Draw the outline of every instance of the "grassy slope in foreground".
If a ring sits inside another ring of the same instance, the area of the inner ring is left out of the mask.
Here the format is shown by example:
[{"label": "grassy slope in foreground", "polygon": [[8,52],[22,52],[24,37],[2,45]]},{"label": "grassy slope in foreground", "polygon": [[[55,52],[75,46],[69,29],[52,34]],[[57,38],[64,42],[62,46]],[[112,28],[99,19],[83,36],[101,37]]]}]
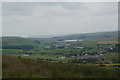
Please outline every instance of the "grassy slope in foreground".
[{"label": "grassy slope in foreground", "polygon": [[75,65],[77,64],[67,64],[57,63],[42,61],[37,61],[29,59],[24,59],[10,56],[4,55],[3,56],[3,78],[53,78],[51,77],[56,78],[117,78],[118,76],[118,72],[119,68],[104,68],[93,65],[87,64]]}]

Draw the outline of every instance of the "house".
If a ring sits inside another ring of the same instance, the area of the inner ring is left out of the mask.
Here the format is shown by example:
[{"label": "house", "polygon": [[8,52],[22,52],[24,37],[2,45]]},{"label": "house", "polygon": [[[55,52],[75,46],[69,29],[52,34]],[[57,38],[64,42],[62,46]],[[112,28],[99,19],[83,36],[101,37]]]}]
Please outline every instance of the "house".
[{"label": "house", "polygon": [[64,59],[66,57],[58,57],[58,59]]},{"label": "house", "polygon": [[48,49],[52,48],[49,46],[44,47],[47,49]]},{"label": "house", "polygon": [[28,54],[24,54],[23,56],[30,56]]},{"label": "house", "polygon": [[79,49],[83,49],[85,47],[75,47],[73,48]]}]

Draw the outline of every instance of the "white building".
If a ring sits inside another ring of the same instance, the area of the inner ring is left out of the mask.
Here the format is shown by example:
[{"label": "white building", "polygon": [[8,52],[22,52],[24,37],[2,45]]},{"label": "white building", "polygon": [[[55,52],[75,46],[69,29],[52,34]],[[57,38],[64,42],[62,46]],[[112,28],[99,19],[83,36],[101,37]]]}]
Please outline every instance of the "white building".
[{"label": "white building", "polygon": [[66,57],[60,57],[57,59],[64,59]]},{"label": "white building", "polygon": [[84,41],[82,40],[64,40],[64,42],[73,42],[80,41]]}]

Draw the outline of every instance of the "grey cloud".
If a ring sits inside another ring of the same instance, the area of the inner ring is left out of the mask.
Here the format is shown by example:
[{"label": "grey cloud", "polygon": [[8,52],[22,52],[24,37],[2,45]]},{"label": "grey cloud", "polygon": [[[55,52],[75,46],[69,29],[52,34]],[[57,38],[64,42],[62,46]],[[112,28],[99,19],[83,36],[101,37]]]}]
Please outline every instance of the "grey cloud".
[{"label": "grey cloud", "polygon": [[0,1],[0,36],[2,36],[2,3]]},{"label": "grey cloud", "polygon": [[108,31],[117,30],[117,9],[117,3],[98,3],[92,2],[94,3],[89,3],[83,2],[85,3],[73,2],[46,2],[48,3],[42,2],[36,3],[30,2],[32,3],[27,3],[23,2],[25,3],[3,3],[3,35],[18,35],[25,36],[38,35],[61,34],[68,34],[86,32],[91,32],[104,31]]}]

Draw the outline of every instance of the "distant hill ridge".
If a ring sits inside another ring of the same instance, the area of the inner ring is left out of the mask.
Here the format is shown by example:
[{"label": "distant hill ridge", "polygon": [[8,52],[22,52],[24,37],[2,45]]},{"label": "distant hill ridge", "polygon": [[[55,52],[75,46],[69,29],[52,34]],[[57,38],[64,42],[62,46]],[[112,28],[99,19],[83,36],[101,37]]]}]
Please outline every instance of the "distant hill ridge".
[{"label": "distant hill ridge", "polygon": [[111,41],[116,40],[114,41],[118,40],[118,31],[112,31],[108,32],[102,32],[90,33],[76,34],[69,35],[65,36],[58,36],[50,38],[33,38],[39,40],[52,41],[56,41],[69,40],[77,40],[90,41],[105,41],[103,40],[108,41],[108,40]]},{"label": "distant hill ridge", "polygon": [[118,31],[111,31],[107,32],[103,32],[89,33],[76,34],[64,36],[58,36],[50,38],[25,38],[17,36],[7,36],[9,37],[5,36],[2,37],[3,43],[6,42],[21,43],[19,42],[27,44],[25,43],[34,43],[34,40],[39,40],[52,41],[67,40],[76,40],[91,41],[114,41],[118,40]]}]

